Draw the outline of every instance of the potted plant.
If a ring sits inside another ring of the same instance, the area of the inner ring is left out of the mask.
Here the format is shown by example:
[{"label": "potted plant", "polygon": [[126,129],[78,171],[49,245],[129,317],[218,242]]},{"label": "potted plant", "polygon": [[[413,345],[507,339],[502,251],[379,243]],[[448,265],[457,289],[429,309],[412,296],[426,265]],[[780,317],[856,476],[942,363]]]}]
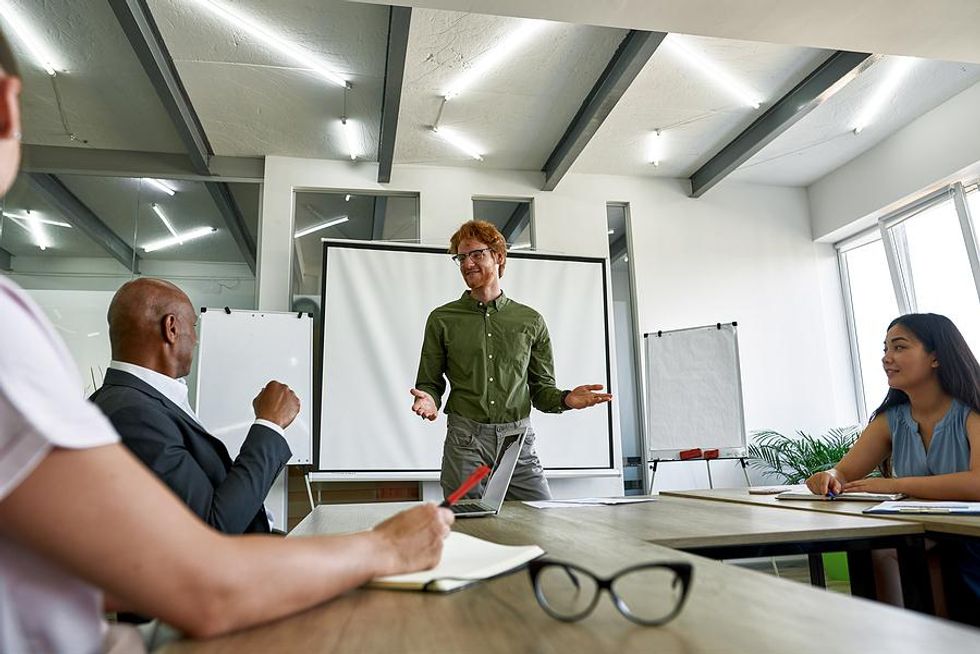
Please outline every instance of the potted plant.
[{"label": "potted plant", "polygon": [[[753,431],[754,441],[748,448],[749,465],[779,479],[784,483],[795,485],[804,483],[812,474],[832,468],[841,460],[859,436],[859,428],[855,426],[835,428],[820,436],[814,436],[798,430],[795,436],[788,436],[772,430]],[[825,571],[832,580],[848,581],[846,557],[841,551],[823,554]]]}]

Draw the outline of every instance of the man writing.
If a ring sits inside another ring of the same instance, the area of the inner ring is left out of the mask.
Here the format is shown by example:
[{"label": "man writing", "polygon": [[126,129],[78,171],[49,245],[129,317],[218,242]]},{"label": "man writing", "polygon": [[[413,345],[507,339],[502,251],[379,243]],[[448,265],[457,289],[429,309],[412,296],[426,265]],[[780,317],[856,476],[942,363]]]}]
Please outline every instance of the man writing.
[{"label": "man writing", "polygon": [[282,433],[299,412],[299,399],[288,387],[273,380],[262,390],[253,402],[256,418],[234,463],[224,444],[201,426],[189,405],[183,377],[190,373],[197,340],[195,328],[198,317],[189,299],[177,286],[162,280],[143,278],[127,282],[116,292],[108,311],[109,333],[113,358],[102,387],[91,396],[119,433],[124,444],[206,522],[226,534],[268,533],[271,527],[263,503],[276,477],[292,455]]},{"label": "man writing", "polygon": [[[458,299],[435,309],[427,320],[415,387],[410,391],[414,398],[412,410],[422,418],[435,421],[448,378],[451,389],[444,411],[449,415],[440,480],[444,493],[448,495],[481,463],[492,464],[504,436],[528,429],[528,433],[506,499],[534,500],[552,497],[534,446],[534,436],[529,420],[531,407],[550,413],[589,407],[612,400],[611,394],[601,393],[602,385],[594,384],[563,391],[555,386],[551,343],[546,324],[538,312],[505,296],[499,283],[506,266],[506,241],[490,222],[476,220],[465,223],[451,238],[450,250],[469,289]],[[479,498],[483,490],[482,485],[471,493]]]}]

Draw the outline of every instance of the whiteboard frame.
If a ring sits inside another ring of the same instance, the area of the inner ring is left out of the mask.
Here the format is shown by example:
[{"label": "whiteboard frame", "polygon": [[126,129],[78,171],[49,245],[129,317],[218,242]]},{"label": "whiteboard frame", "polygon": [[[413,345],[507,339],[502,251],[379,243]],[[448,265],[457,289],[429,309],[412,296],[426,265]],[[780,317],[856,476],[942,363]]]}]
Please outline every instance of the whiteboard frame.
[{"label": "whiteboard frame", "polygon": [[[201,307],[199,316],[206,314],[250,314],[254,316],[288,316],[293,320],[306,320],[309,328],[309,351],[307,356],[309,375],[307,387],[311,395],[309,402],[311,409],[309,413],[309,418],[311,423],[309,438],[301,440],[309,445],[309,459],[302,459],[296,452],[292,453],[290,459],[286,465],[297,465],[308,466],[313,465],[313,451],[315,427],[317,422],[316,407],[313,402],[315,367],[313,347],[314,341],[314,318],[312,314],[292,311],[266,311],[262,310],[218,308]],[[201,395],[200,363],[205,352],[203,339],[199,333],[199,342],[195,360],[196,385],[195,392],[195,410],[199,411]],[[228,445],[223,438],[215,437],[227,446]],[[236,451],[232,459],[238,458]],[[255,393],[259,392],[262,388],[256,388]]]},{"label": "whiteboard frame", "polygon": [[[648,422],[648,413],[651,409],[648,405],[648,400],[645,389],[649,387],[650,381],[647,370],[650,364],[646,356],[646,339],[651,337],[656,338],[664,334],[672,334],[690,331],[710,329],[720,329],[727,326],[732,326],[735,349],[735,370],[737,382],[739,425],[742,443],[739,447],[719,448],[719,458],[738,459],[747,457],[747,437],[745,425],[744,407],[737,320],[725,323],[718,323],[671,330],[659,330],[643,334],[644,365],[642,371],[644,383],[644,391],[643,402],[646,408],[644,415],[644,450],[647,464],[657,461],[688,461],[680,458],[680,449],[653,449],[649,441],[650,428]],[[688,459],[692,461],[700,461],[705,459]]]},{"label": "whiteboard frame", "polygon": [[[315,419],[313,427],[312,463],[317,480],[365,481],[382,479],[403,480],[428,480],[433,473],[438,480],[440,469],[389,469],[333,470],[320,468],[321,430],[323,422],[322,407],[324,352],[327,331],[326,310],[327,269],[329,248],[338,248],[394,251],[436,254],[448,256],[446,248],[410,243],[322,238],[323,253],[321,271],[320,314],[321,325],[318,343],[319,360],[314,362],[314,379],[313,386]],[[605,364],[605,389],[611,389],[612,375],[610,321],[610,296],[608,260],[604,258],[523,251],[508,251],[507,258],[561,261],[588,263],[600,266],[603,297],[603,321]],[[621,468],[616,466],[615,455],[616,451],[614,421],[611,404],[606,403],[607,416],[606,424],[607,436],[608,467],[597,468],[593,465],[585,467],[545,467],[545,477],[590,477],[608,474],[622,474]]]}]

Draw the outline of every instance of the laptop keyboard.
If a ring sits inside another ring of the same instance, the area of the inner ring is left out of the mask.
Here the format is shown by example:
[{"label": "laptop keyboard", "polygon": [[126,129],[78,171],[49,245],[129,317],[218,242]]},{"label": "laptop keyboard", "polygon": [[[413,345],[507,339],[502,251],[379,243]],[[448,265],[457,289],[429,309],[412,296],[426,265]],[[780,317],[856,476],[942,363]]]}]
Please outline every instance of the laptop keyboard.
[{"label": "laptop keyboard", "polygon": [[465,513],[477,511],[483,511],[490,510],[489,508],[478,502],[460,502],[449,507],[453,513]]}]

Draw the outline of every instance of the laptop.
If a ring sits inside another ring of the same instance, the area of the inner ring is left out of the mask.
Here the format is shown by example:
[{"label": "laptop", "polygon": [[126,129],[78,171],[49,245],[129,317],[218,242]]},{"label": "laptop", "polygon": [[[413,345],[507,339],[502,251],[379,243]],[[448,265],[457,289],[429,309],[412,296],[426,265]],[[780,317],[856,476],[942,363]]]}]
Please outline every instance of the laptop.
[{"label": "laptop", "polygon": [[450,507],[457,518],[479,517],[498,514],[502,506],[520,454],[527,432],[526,428],[522,433],[506,436],[497,455],[494,467],[487,482],[483,497],[479,499],[462,499]]}]

